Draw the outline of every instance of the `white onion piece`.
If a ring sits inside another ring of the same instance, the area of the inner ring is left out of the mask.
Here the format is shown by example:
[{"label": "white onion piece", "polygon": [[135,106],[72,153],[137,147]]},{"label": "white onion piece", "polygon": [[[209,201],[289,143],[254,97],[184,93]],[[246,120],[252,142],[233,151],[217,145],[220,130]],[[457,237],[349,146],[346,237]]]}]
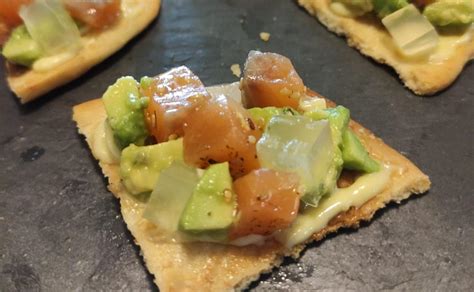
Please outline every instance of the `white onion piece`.
[{"label": "white onion piece", "polygon": [[65,9],[62,3],[57,0],[37,0],[29,5],[20,7],[20,16],[23,20],[31,36],[40,46],[46,54],[48,56],[59,54],[66,52],[75,52],[81,48],[81,41],[79,29],[74,21]]}]

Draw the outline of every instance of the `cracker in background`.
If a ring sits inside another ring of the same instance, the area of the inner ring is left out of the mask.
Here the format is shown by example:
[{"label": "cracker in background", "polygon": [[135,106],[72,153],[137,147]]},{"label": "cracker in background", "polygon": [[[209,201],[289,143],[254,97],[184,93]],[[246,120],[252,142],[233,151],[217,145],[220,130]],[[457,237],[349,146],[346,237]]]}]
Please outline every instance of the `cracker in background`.
[{"label": "cracker in background", "polygon": [[305,8],[310,14],[314,16],[331,31],[339,35],[346,37],[348,45],[357,49],[364,55],[368,56],[380,63],[389,65],[395,70],[406,86],[418,95],[431,95],[444,89],[451,85],[461,72],[463,68],[474,56],[474,39],[471,35],[471,39],[455,47],[455,50],[449,58],[443,62],[437,63],[429,63],[421,61],[408,61],[398,54],[397,49],[389,46],[392,42],[390,36],[381,23],[373,14],[358,18],[351,18],[339,16],[333,13],[329,7],[331,0],[298,0],[299,5]]},{"label": "cracker in background", "polygon": [[113,54],[125,45],[135,36],[148,26],[154,18],[158,15],[160,7],[161,0],[122,0],[122,14],[118,22],[113,26],[97,33],[88,34],[82,37],[83,43],[83,47],[79,53],[72,59],[52,69],[45,72],[37,72],[32,70],[28,70],[20,72],[12,72],[7,75],[7,80],[10,88],[19,98],[21,103],[26,103],[48,92],[77,78]]}]

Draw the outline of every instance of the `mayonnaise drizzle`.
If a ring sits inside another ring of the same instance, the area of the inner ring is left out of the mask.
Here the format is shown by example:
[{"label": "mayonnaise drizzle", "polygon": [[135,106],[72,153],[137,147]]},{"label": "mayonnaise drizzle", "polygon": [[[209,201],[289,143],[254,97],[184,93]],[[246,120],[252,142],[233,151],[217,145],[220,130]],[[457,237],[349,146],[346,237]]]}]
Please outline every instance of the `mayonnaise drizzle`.
[{"label": "mayonnaise drizzle", "polygon": [[346,188],[338,189],[319,203],[318,207],[310,209],[299,215],[291,227],[276,234],[275,238],[283,244],[290,248],[295,245],[303,242],[308,239],[311,235],[320,231],[328,225],[329,221],[340,213],[346,211],[351,207],[359,207],[376,195],[380,193],[386,187],[393,169],[389,167],[385,166],[381,171],[374,173],[364,175],[358,178],[354,184]]},{"label": "mayonnaise drizzle", "polygon": [[39,59],[34,62],[32,68],[34,71],[41,72],[45,72],[50,70],[70,60],[77,55],[77,51],[67,51],[67,52],[45,57]]},{"label": "mayonnaise drizzle", "polygon": [[107,121],[105,119],[100,123],[98,124],[94,132],[92,144],[93,145],[92,150],[94,157],[101,162],[111,164],[116,164],[120,162],[121,150],[116,146],[112,131]]},{"label": "mayonnaise drizzle", "polygon": [[456,47],[463,44],[473,41],[473,33],[474,29],[472,25],[468,30],[461,35],[455,35],[451,36],[445,35],[441,35],[439,39],[439,43],[436,49],[429,57],[429,62],[433,64],[438,64],[444,62],[453,56],[456,52]]}]

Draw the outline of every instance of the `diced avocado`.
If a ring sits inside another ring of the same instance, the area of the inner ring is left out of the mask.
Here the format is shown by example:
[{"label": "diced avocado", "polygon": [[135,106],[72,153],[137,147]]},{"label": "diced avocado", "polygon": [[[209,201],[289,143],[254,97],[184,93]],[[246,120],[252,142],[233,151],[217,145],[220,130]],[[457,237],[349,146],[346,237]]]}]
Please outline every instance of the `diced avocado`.
[{"label": "diced avocado", "polygon": [[157,226],[163,235],[174,234],[178,231],[178,226],[180,217],[199,180],[196,169],[188,166],[181,162],[174,162],[167,168],[162,171],[159,177],[156,185],[144,210],[143,217]]},{"label": "diced avocado", "polygon": [[409,4],[407,0],[372,0],[372,2],[374,10],[379,18],[383,18],[388,15],[408,5]]},{"label": "diced avocado", "polygon": [[224,231],[228,229],[232,224],[234,219],[235,201],[235,197],[232,191],[232,179],[229,170],[229,165],[227,161],[223,163],[211,165],[204,173],[193,192],[193,194],[188,201],[180,219],[179,228],[182,231],[197,234],[205,234],[209,232]]},{"label": "diced avocado", "polygon": [[302,201],[309,205],[316,206],[321,197],[334,189],[339,169],[338,165],[336,165],[335,154],[340,149],[334,145],[332,138],[331,129],[328,120],[313,121],[311,118],[304,116],[274,116],[269,122],[261,138],[257,144],[257,152],[261,166],[272,169],[295,172],[300,176],[305,193],[302,198]]},{"label": "diced avocado", "polygon": [[362,144],[354,132],[350,128],[343,135],[343,142],[342,155],[344,162],[344,168],[352,170],[356,170],[365,172],[369,173],[378,171],[380,168],[380,164],[376,161],[370,157],[367,151]]},{"label": "diced avocado", "polygon": [[342,140],[342,134],[347,130],[350,119],[350,110],[342,106],[337,106],[337,107],[324,110],[329,113],[328,118],[330,123],[333,140],[336,144],[336,145],[340,147]]},{"label": "diced avocado", "polygon": [[389,15],[382,19],[382,23],[387,29],[396,45],[400,50],[401,53],[406,56],[421,56],[431,52],[438,47],[439,37],[437,32],[433,25],[425,18],[413,4],[411,4]]},{"label": "diced avocado", "polygon": [[132,144],[123,150],[122,153],[120,163],[120,172],[124,185],[129,192],[134,195],[137,195],[150,192],[154,189],[162,170],[170,166],[175,161],[183,161],[183,146],[182,139],[179,139],[148,146],[137,146]]},{"label": "diced avocado", "polygon": [[150,77],[146,76],[145,76],[140,79],[140,89],[144,90],[146,89],[153,83],[154,79]]},{"label": "diced avocado", "polygon": [[256,107],[255,108],[251,108],[247,110],[250,115],[251,118],[257,125],[263,129],[267,125],[269,121],[273,116],[280,115],[298,115],[298,112],[288,107],[288,108],[266,107],[262,108]]},{"label": "diced avocado", "polygon": [[114,135],[120,147],[123,148],[132,143],[139,145],[143,145],[145,138],[149,135],[145,124],[144,109],[148,104],[148,99],[139,95],[139,83],[131,77],[121,77],[113,85],[109,86],[102,99],[106,110],[109,123],[114,133]]},{"label": "diced avocado", "polygon": [[433,25],[445,27],[446,26],[462,26],[472,24],[474,19],[474,6],[472,0],[439,0],[425,7],[423,14]]},{"label": "diced avocado", "polygon": [[355,17],[363,15],[368,12],[372,11],[373,7],[372,0],[332,0],[330,7],[333,12],[342,16],[351,17]]},{"label": "diced avocado", "polygon": [[5,58],[9,61],[13,63],[29,67],[33,64],[33,62],[42,57],[43,53],[40,47],[37,42],[33,40],[27,30],[25,25],[22,25],[14,29],[10,37],[4,46],[2,53]]}]

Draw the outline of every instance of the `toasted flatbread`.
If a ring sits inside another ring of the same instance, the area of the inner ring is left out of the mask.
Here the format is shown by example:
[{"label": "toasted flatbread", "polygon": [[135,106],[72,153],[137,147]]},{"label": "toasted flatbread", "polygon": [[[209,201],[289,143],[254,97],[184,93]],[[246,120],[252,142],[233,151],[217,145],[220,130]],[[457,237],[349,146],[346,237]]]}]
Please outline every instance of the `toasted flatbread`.
[{"label": "toasted flatbread", "polygon": [[381,24],[379,19],[372,15],[369,15],[357,18],[350,18],[339,16],[332,12],[329,6],[332,0],[298,0],[298,3],[306,9],[310,14],[314,16],[331,31],[335,33],[346,37],[348,45],[357,49],[364,55],[368,56],[379,62],[393,67],[406,86],[418,95],[430,95],[444,89],[453,83],[464,67],[474,56],[474,39],[472,35],[460,44],[454,47],[454,51],[450,54],[442,61],[430,62],[421,60],[417,61],[404,58],[397,52],[388,33]]},{"label": "toasted flatbread", "polygon": [[[427,191],[430,186],[430,179],[424,174],[412,163],[402,155],[385,144],[368,130],[351,120],[350,126],[357,134],[370,153],[376,158],[394,167],[389,183],[383,191],[357,209],[353,208],[346,212],[341,213],[330,221],[328,226],[314,235],[304,243],[289,249],[276,242],[268,242],[262,246],[251,246],[239,247],[208,243],[164,243],[157,240],[160,235],[159,230],[151,223],[142,217],[144,204],[136,201],[128,194],[121,183],[119,173],[119,166],[105,163],[99,161],[103,174],[108,178],[109,184],[108,189],[120,200],[122,215],[137,244],[141,247],[143,257],[149,270],[155,277],[155,281],[161,291],[194,291],[198,286],[201,291],[218,291],[239,290],[245,288],[263,273],[271,272],[272,268],[279,265],[285,256],[298,257],[306,244],[314,240],[321,240],[329,233],[334,232],[342,227],[357,227],[361,221],[370,220],[376,211],[392,201],[399,202],[413,194],[419,194]],[[101,100],[97,99],[75,106],[73,110],[73,118],[76,122],[80,133],[86,137],[89,147],[93,147],[95,129],[103,123],[106,118],[105,110]]]},{"label": "toasted flatbread", "polygon": [[8,74],[7,79],[9,85],[11,89],[19,98],[21,103],[26,103],[48,92],[77,78],[94,66],[110,56],[120,49],[130,40],[144,29],[158,14],[161,0],[122,0],[122,9],[123,13],[119,21],[113,26],[98,33],[88,34],[82,37],[83,41],[83,47],[79,53],[72,59],[46,72],[37,72],[32,70],[28,70],[19,74]]}]

